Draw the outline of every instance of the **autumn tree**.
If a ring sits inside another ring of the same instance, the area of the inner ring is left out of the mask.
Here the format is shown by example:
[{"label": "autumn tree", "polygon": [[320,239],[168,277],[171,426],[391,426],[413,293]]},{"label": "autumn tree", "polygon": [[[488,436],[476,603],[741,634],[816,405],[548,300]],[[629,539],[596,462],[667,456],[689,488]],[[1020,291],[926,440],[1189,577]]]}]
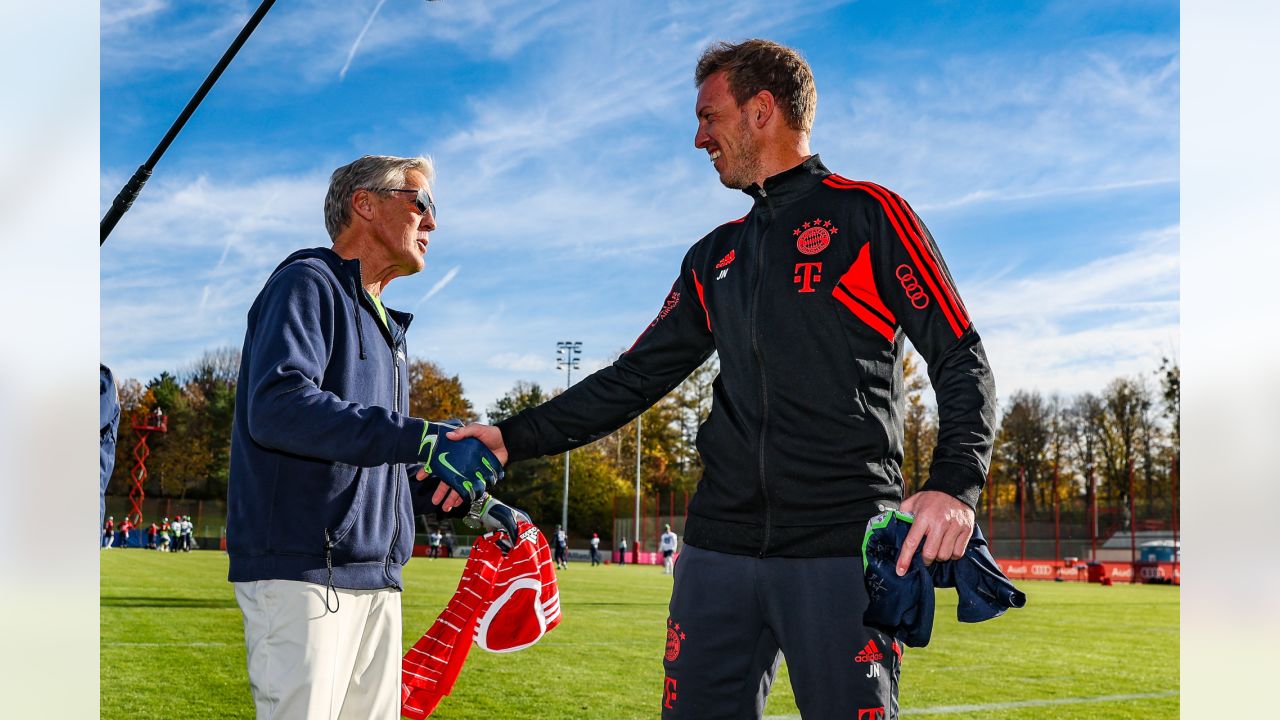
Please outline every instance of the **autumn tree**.
[{"label": "autumn tree", "polygon": [[1148,423],[1152,405],[1150,390],[1140,379],[1128,378],[1116,378],[1106,388],[1102,396],[1103,415],[1100,419],[1099,444],[1102,476],[1105,481],[1108,496],[1119,504],[1121,514],[1128,519],[1129,482],[1128,478],[1130,463],[1137,465],[1140,461],[1139,452],[1144,424]]},{"label": "autumn tree", "polygon": [[1102,428],[1105,423],[1105,407],[1099,395],[1087,392],[1075,397],[1064,411],[1063,422],[1068,456],[1076,479],[1082,486],[1086,509],[1094,506],[1098,477],[1100,447],[1102,442]]},{"label": "autumn tree", "polygon": [[198,448],[198,457],[205,461],[202,468],[193,457],[188,467],[190,472],[185,481],[204,498],[225,497],[229,477],[230,445],[241,352],[237,348],[225,347],[217,350],[208,351],[189,368],[184,375],[183,389],[191,415],[187,429],[191,433],[190,444]]},{"label": "autumn tree", "polygon": [[487,424],[495,425],[526,409],[533,408],[543,403],[550,398],[537,383],[525,381],[517,381],[513,388],[495,401],[486,411]]},{"label": "autumn tree", "polygon": [[1166,357],[1161,359],[1161,365],[1157,372],[1159,378],[1161,397],[1165,416],[1169,422],[1170,441],[1175,453],[1180,447],[1180,366],[1176,361]]},{"label": "autumn tree", "polygon": [[[563,482],[562,465],[547,457],[535,457],[505,467],[505,477],[493,493],[504,502],[527,512],[536,524],[544,525],[551,517],[559,518]],[[524,410],[540,405],[549,398],[538,383],[518,381],[513,388],[497,399],[485,412],[488,424],[497,424]]]},{"label": "autumn tree", "polygon": [[[641,470],[642,492],[646,494],[656,491],[669,492],[677,489],[688,490],[685,471],[681,461],[683,440],[681,433],[680,413],[673,395],[669,394],[634,420],[597,442],[621,478],[634,478],[636,457],[636,423],[641,422]],[[634,495],[634,482],[629,482],[627,494]]]},{"label": "autumn tree", "polygon": [[718,354],[713,354],[668,395],[676,413],[679,430],[679,444],[671,448],[671,453],[678,464],[686,487],[692,488],[701,476],[703,465],[696,448],[697,431],[710,415],[714,396],[714,384],[719,375]]},{"label": "autumn tree", "polygon": [[166,370],[146,384],[150,402],[147,412],[162,411],[167,421],[167,433],[152,433],[148,441],[151,451],[146,463],[150,485],[143,485],[149,492],[164,496],[185,498],[193,488],[187,479],[208,467],[211,461],[207,446],[198,439],[200,420],[197,409],[176,376]]},{"label": "autumn tree", "polygon": [[154,402],[145,387],[137,379],[127,378],[117,382],[117,388],[121,409],[116,448],[116,460],[108,485],[107,494],[114,495],[127,494],[132,484],[131,474],[134,466],[133,449],[137,441],[133,426],[143,419]]},{"label": "autumn tree", "polygon": [[[1060,502],[1070,500],[1078,487],[1072,476],[1070,458],[1071,436],[1071,425],[1068,402],[1056,393],[1048,398],[1049,426],[1049,436],[1046,457],[1048,480],[1045,484],[1045,488],[1050,494],[1046,496],[1049,506],[1055,499]],[[1057,493],[1056,499],[1052,495],[1055,484]],[[1055,481],[1053,474],[1058,475]]]},{"label": "autumn tree", "polygon": [[461,381],[457,375],[449,376],[436,364],[424,359],[416,358],[409,361],[409,406],[411,415],[430,420],[459,419],[465,422],[472,422],[478,419],[470,401],[465,397]]},{"label": "autumn tree", "polygon": [[917,491],[928,478],[931,460],[936,443],[938,426],[935,412],[926,404],[925,393],[930,387],[929,379],[923,371],[919,357],[909,350],[903,357],[903,374],[905,401],[903,444],[904,458],[902,470],[907,494]]},{"label": "autumn tree", "polygon": [[[1015,504],[1025,502],[1028,512],[1035,512],[1038,489],[1043,485],[1052,432],[1050,407],[1039,393],[1019,390],[1013,393],[1002,416],[996,444],[998,453],[1001,459],[1006,481],[1012,483],[1015,490]],[[1025,483],[1019,483],[1020,470]],[[1045,497],[1042,489],[1039,497]]]}]

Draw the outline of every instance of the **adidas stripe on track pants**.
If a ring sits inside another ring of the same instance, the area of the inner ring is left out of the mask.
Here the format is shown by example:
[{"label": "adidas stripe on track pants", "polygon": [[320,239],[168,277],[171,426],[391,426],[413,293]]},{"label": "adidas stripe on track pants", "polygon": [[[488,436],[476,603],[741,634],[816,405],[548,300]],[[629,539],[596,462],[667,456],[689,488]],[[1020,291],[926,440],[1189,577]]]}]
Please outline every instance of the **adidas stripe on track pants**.
[{"label": "adidas stripe on track pants", "polygon": [[761,558],[720,553],[686,545],[677,562],[667,625],[662,715],[665,720],[701,720],[761,718],[780,660],[785,657],[798,708],[804,718],[849,718],[853,720],[887,720],[898,717],[897,699],[902,647],[882,632],[862,626],[861,620],[868,601],[859,557],[821,558]]}]

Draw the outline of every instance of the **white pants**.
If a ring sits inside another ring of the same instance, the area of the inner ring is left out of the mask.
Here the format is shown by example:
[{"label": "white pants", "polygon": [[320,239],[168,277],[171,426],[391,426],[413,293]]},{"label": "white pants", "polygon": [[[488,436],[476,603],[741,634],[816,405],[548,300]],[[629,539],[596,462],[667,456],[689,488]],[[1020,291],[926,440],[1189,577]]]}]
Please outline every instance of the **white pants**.
[{"label": "white pants", "polygon": [[400,695],[402,630],[400,593],[392,589],[368,590],[337,589],[339,608],[335,614],[325,610],[325,586],[296,581],[266,580],[234,583],[236,598],[244,617],[248,672],[258,720],[397,720],[400,716]]}]

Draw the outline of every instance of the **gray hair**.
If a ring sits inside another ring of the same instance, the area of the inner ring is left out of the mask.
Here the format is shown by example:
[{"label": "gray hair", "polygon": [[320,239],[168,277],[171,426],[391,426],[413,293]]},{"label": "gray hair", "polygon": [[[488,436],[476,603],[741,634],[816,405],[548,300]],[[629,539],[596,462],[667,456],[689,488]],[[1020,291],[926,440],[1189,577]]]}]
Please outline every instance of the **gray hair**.
[{"label": "gray hair", "polygon": [[420,171],[429,182],[435,177],[431,158],[423,156],[408,158],[392,156],[366,155],[349,164],[336,169],[332,174],[324,205],[325,225],[331,240],[336,240],[338,236],[350,223],[350,201],[353,194],[359,189],[372,190],[383,188],[399,188],[404,184],[406,172],[411,169]]}]

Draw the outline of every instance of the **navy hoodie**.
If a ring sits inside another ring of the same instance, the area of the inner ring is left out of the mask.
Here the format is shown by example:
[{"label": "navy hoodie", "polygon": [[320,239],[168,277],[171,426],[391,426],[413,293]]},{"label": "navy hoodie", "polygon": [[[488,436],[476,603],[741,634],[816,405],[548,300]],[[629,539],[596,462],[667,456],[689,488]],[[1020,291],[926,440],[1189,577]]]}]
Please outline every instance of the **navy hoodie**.
[{"label": "navy hoodie", "polygon": [[359,260],[345,260],[326,247],[296,251],[277,267],[250,308],[242,355],[232,435],[226,544],[230,558],[229,580],[235,582],[274,579],[297,580],[352,589],[401,588],[401,567],[410,557],[414,533],[414,499],[425,484],[409,480],[405,464],[416,461],[426,422],[408,415],[408,381],[405,334],[413,315],[386,308],[389,328],[384,326],[360,283]]}]

